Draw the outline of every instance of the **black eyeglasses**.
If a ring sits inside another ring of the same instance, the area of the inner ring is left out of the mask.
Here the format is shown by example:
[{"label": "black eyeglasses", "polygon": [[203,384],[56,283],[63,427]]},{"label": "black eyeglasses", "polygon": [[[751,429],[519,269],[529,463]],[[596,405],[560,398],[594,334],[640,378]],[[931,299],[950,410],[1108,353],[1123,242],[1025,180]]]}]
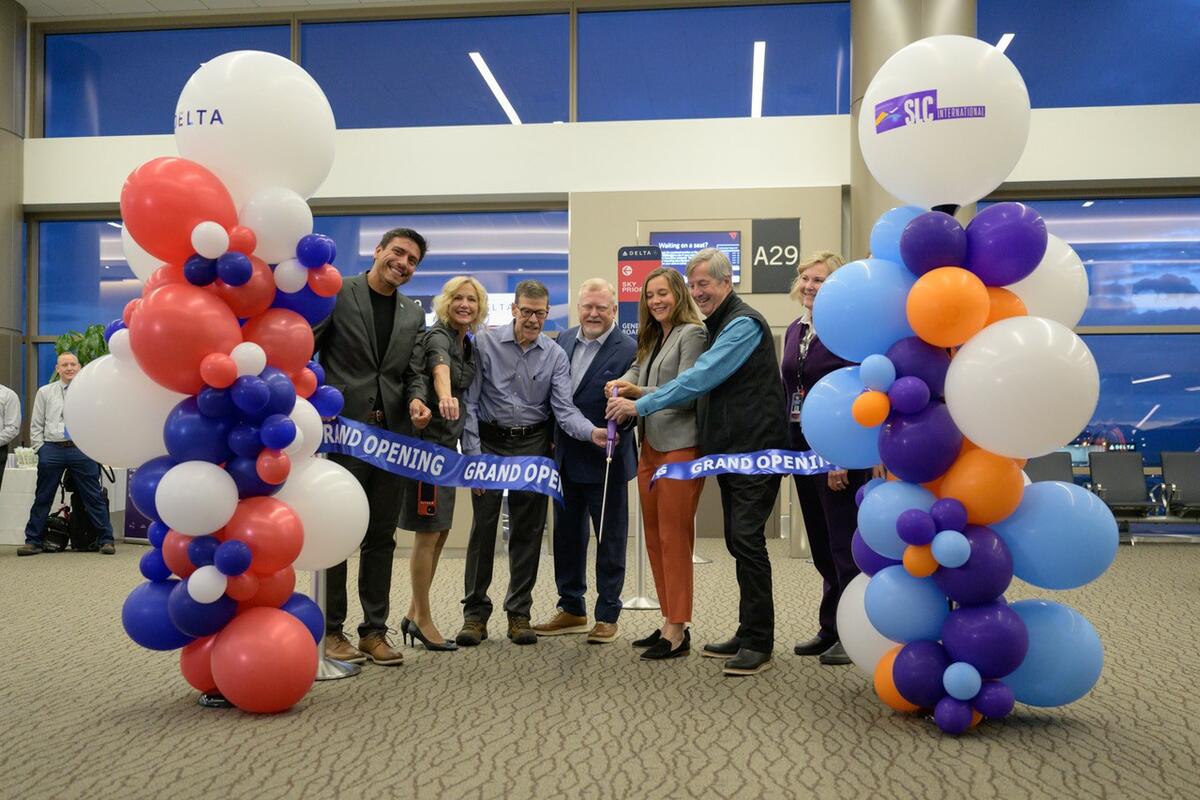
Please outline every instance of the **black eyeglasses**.
[{"label": "black eyeglasses", "polygon": [[528,319],[532,317],[535,317],[540,320],[546,319],[548,315],[548,310],[537,310],[520,307],[518,307],[518,311],[522,319]]}]

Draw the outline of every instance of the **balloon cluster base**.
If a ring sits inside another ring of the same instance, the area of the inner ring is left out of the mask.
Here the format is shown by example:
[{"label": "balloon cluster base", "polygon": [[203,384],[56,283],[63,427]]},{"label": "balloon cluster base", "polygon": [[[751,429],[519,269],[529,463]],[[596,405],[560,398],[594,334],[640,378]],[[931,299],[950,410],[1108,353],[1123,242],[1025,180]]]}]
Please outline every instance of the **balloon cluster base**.
[{"label": "balloon cluster base", "polygon": [[202,693],[197,700],[198,705],[207,708],[234,708],[233,704],[219,693],[213,692],[208,693]]},{"label": "balloon cluster base", "polygon": [[356,676],[361,672],[362,666],[324,657],[319,662],[317,671],[316,680],[321,681],[334,680]]}]

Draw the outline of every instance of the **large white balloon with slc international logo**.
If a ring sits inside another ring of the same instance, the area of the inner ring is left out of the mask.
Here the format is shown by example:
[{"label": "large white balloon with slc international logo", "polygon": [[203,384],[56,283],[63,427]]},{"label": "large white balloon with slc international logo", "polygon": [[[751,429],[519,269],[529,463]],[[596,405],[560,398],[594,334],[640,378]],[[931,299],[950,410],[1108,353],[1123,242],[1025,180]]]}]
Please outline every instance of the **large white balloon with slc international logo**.
[{"label": "large white balloon with slc international logo", "polygon": [[181,156],[204,165],[218,176],[230,192],[238,209],[263,188],[283,186],[304,198],[310,197],[325,179],[333,163],[336,125],[330,104],[316,81],[296,63],[275,54],[257,51],[235,51],[221,55],[203,64],[185,84],[176,106],[175,139]]},{"label": "large white balloon with slc international logo", "polygon": [[861,150],[870,172],[888,192],[912,204],[927,208],[942,204],[966,205],[986,196],[1006,179],[1021,156],[1029,134],[1030,102],[1025,83],[1011,61],[992,45],[965,36],[945,35],[922,39],[901,49],[885,62],[870,83],[862,103],[858,127]]}]

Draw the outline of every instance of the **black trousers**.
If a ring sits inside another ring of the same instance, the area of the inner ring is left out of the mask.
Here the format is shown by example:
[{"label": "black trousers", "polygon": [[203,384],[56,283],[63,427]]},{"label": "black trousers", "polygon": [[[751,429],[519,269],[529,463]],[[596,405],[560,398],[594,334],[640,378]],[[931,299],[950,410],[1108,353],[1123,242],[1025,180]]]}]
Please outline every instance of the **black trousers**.
[{"label": "black trousers", "polygon": [[8,452],[8,444],[0,445],[0,487],[2,487],[4,472],[6,467]]},{"label": "black trousers", "polygon": [[725,542],[728,550],[735,560],[736,575],[740,592],[738,637],[743,647],[757,652],[770,653],[774,645],[774,614],[771,569],[765,541],[765,524],[774,508],[780,482],[780,475],[744,475],[724,474],[717,477],[723,509]]},{"label": "black trousers", "polygon": [[[532,592],[537,576],[542,538],[547,516],[547,496],[539,493],[510,491],[508,495],[509,519],[509,552],[510,582],[503,609],[510,615],[529,618],[531,614]],[[473,519],[466,555],[464,586],[464,619],[488,622],[494,606],[488,593],[492,579],[497,530],[503,497],[501,490],[488,490],[479,495],[472,493]],[[482,452],[496,455],[548,456],[549,452],[549,434],[543,427],[519,439],[505,439],[490,433],[485,428],[480,431]]]},{"label": "black trousers", "polygon": [[[587,563],[588,547],[592,532],[599,530],[604,491],[603,483],[579,483],[563,477],[562,484],[564,503],[562,507],[555,506],[553,535],[555,578],[559,596],[559,607],[571,614],[586,616]],[[595,607],[596,622],[616,623],[622,607],[620,595],[624,585],[628,527],[628,485],[626,480],[609,479],[607,503],[604,507],[603,537],[598,539],[596,562],[597,601]]]},{"label": "black trousers", "polygon": [[797,490],[814,565],[824,581],[822,598],[819,609],[820,637],[831,639],[838,638],[836,620],[838,602],[844,589],[860,571],[854,561],[851,546],[853,534],[857,526],[857,507],[854,500],[858,489],[870,479],[870,470],[848,470],[848,487],[838,491],[829,489],[827,474],[793,476]]},{"label": "black trousers", "polygon": [[[364,618],[358,630],[360,636],[386,631],[390,604],[391,581],[396,529],[400,511],[410,480],[347,456],[332,454],[330,458],[350,471],[361,484],[367,496],[370,512],[368,528],[360,548],[358,590]],[[346,589],[347,561],[327,569],[327,593],[326,626],[328,632],[341,632],[347,616],[347,593]]]}]

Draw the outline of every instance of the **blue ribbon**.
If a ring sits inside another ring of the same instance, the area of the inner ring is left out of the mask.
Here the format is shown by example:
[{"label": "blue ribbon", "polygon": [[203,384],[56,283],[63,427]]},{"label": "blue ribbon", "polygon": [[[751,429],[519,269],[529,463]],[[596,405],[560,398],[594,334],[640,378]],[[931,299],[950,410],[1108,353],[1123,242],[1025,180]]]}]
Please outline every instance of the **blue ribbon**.
[{"label": "blue ribbon", "polygon": [[383,470],[425,483],[442,486],[533,492],[546,494],[562,505],[561,483],[556,463],[551,458],[530,456],[464,455],[440,446],[339,416],[334,423],[325,423],[322,443],[318,452],[337,453],[350,456]]},{"label": "blue ribbon", "polygon": [[754,452],[710,455],[691,461],[664,464],[657,469],[650,481],[650,487],[661,478],[684,480],[720,474],[762,475],[767,474],[794,474],[811,475],[831,472],[839,468],[812,451],[795,451],[771,449]]}]

